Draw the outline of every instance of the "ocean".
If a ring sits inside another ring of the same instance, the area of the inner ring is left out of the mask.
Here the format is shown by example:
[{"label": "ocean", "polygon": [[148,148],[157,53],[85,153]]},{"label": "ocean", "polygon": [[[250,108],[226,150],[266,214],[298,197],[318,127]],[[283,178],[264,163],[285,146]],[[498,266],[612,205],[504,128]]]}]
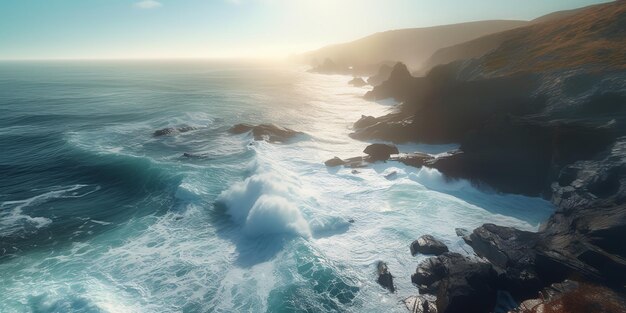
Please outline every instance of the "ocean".
[{"label": "ocean", "polygon": [[[535,231],[554,209],[549,202],[536,198],[499,194],[472,186],[469,182],[448,180],[435,170],[412,168],[395,162],[379,163],[363,169],[327,168],[322,162],[335,156],[346,158],[360,155],[369,143],[350,139],[351,125],[364,114],[378,116],[393,111],[392,101],[370,102],[361,97],[368,89],[348,86],[349,76],[310,74],[304,68],[281,64],[223,61],[21,61],[0,63],[0,312],[406,312],[402,299],[419,292],[409,278],[425,255],[411,256],[408,245],[419,236],[429,233],[443,240],[452,251],[468,254],[472,251],[455,233],[455,228],[472,229],[488,222]],[[238,123],[273,123],[306,133],[285,144],[254,141],[249,134],[233,135],[227,129]],[[390,293],[376,283],[376,263],[386,261],[397,285],[397,293]],[[400,152],[447,153],[457,145],[399,144]],[[190,127],[194,130],[156,138],[152,132],[167,127]]]}]

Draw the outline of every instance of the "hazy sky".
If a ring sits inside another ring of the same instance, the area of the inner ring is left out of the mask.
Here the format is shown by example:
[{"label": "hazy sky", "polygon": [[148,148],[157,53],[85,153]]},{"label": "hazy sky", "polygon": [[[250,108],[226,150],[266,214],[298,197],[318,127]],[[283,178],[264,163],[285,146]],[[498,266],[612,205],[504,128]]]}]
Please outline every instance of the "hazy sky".
[{"label": "hazy sky", "polygon": [[531,19],[553,11],[569,9],[606,1],[596,0],[209,0],[0,0],[0,59],[101,58],[232,57],[283,55],[315,48],[327,44],[355,39],[375,32],[398,28],[419,27],[488,19]]}]

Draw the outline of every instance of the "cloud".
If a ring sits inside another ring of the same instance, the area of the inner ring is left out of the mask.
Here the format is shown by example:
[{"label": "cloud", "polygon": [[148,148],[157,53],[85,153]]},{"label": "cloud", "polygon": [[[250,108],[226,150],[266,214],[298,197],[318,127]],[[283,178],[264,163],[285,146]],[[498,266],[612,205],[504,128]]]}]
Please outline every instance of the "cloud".
[{"label": "cloud", "polygon": [[157,8],[162,6],[163,5],[159,2],[155,0],[141,0],[143,1],[136,2],[134,5],[134,7],[142,9],[152,9]]}]

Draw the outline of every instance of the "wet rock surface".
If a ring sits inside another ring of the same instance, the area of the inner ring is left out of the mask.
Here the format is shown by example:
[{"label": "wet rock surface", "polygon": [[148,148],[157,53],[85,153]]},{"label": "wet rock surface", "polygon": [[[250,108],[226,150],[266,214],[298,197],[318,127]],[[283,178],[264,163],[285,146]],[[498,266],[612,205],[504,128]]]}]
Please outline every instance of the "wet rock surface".
[{"label": "wet rock surface", "polygon": [[398,154],[399,152],[398,148],[394,145],[377,143],[376,144],[372,144],[366,147],[363,152],[369,156],[370,160],[375,161],[385,161],[389,159],[392,154]]},{"label": "wet rock surface", "polygon": [[412,282],[418,286],[420,293],[436,295],[436,306],[438,312],[488,312],[493,309],[495,302],[497,279],[497,275],[491,264],[471,259],[460,254],[447,252],[439,256],[429,258],[420,263],[412,277]]},{"label": "wet rock surface", "polygon": [[392,292],[395,292],[395,286],[393,282],[393,277],[391,273],[389,272],[387,264],[382,261],[378,263],[377,268],[378,275],[377,282],[384,288]]},{"label": "wet rock surface", "polygon": [[412,243],[410,246],[411,255],[415,255],[419,253],[424,254],[428,254],[439,255],[449,251],[447,246],[441,241],[436,239],[431,235],[423,235]]},{"label": "wet rock surface", "polygon": [[257,125],[245,124],[238,124],[230,128],[229,132],[233,134],[242,134],[247,132],[251,132],[255,141],[260,141],[262,140],[274,143],[279,142],[285,142],[297,136],[305,134],[304,133],[287,128],[282,127],[274,124],[261,124]]},{"label": "wet rock surface", "polygon": [[182,127],[170,127],[157,130],[153,132],[153,137],[158,137],[174,135],[181,133],[185,133],[190,131],[195,130],[195,128],[190,126],[184,126]]}]

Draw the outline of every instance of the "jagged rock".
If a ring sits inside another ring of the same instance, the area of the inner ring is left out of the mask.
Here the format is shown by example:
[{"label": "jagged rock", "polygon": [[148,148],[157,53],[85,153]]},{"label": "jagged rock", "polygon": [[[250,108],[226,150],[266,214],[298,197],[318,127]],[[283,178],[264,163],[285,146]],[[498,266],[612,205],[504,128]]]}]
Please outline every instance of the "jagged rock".
[{"label": "jagged rock", "polygon": [[373,90],[366,93],[365,99],[378,100],[389,98],[394,98],[399,101],[403,101],[409,99],[414,94],[415,90],[412,85],[416,80],[410,73],[405,64],[398,62],[393,68],[388,79],[373,89]]},{"label": "jagged rock", "polygon": [[171,135],[175,135],[175,134],[188,132],[193,130],[196,128],[189,126],[185,126],[183,127],[176,128],[174,127],[170,127],[157,130],[153,133],[153,137],[158,137]]},{"label": "jagged rock", "polygon": [[234,134],[241,134],[247,132],[252,132],[254,140],[258,141],[263,140],[270,142],[284,142],[296,136],[304,134],[303,133],[290,129],[282,127],[272,124],[262,124],[254,126],[249,124],[238,124],[233,126],[229,131]]},{"label": "jagged rock", "polygon": [[434,157],[430,155],[423,153],[415,152],[417,153],[412,153],[404,155],[402,155],[395,159],[396,160],[406,165],[416,167],[421,167],[423,166],[434,159]]},{"label": "jagged rock", "polygon": [[423,235],[413,242],[410,247],[411,253],[412,255],[416,255],[418,253],[439,255],[449,251],[447,246],[441,241],[436,239],[431,235]]},{"label": "jagged rock", "polygon": [[496,298],[497,275],[490,264],[470,259],[459,254],[447,252],[439,256],[429,258],[420,263],[412,277],[412,282],[417,285],[421,293],[437,294],[436,302],[438,312],[447,312],[451,313],[462,312],[470,313],[475,312],[489,312],[494,306]]},{"label": "jagged rock", "polygon": [[362,78],[358,77],[354,77],[350,82],[349,80],[349,84],[356,87],[361,87],[367,85],[367,81],[366,83]]},{"label": "jagged rock", "polygon": [[403,301],[410,313],[437,313],[437,309],[436,304],[432,299],[428,299],[427,296],[417,295],[419,296],[412,296],[405,299]]},{"label": "jagged rock", "polygon": [[500,284],[501,288],[510,292],[518,299],[523,299],[534,295],[544,284],[536,272],[535,267],[535,247],[540,238],[539,234],[531,232],[521,231],[514,228],[498,226],[493,224],[486,224],[474,230],[465,242],[473,248],[476,254],[489,260],[500,273]]},{"label": "jagged rock", "polygon": [[337,157],[332,158],[324,162],[325,165],[329,167],[334,167],[338,166],[345,165],[347,162]]},{"label": "jagged rock", "polygon": [[395,292],[395,286],[393,282],[393,277],[391,273],[390,273],[388,269],[387,264],[381,261],[382,262],[379,262],[377,266],[378,276],[377,282],[383,287],[388,290],[392,292]]},{"label": "jagged rock", "polygon": [[397,154],[400,152],[395,145],[376,143],[377,144],[372,144],[366,147],[363,152],[370,156],[371,161],[384,161],[388,160],[391,154]]},{"label": "jagged rock", "polygon": [[377,119],[376,118],[372,116],[368,116],[362,115],[360,119],[354,123],[353,128],[355,129],[359,129],[371,126],[377,123]]},{"label": "jagged rock", "polygon": [[379,69],[377,74],[368,78],[367,83],[373,86],[377,86],[388,80],[393,70],[393,67],[389,65],[385,64],[383,64]]},{"label": "jagged rock", "polygon": [[[416,269],[416,271],[411,277],[412,283],[417,286],[421,294],[436,294],[438,289],[440,280],[443,279],[447,272],[443,262],[443,258],[435,257],[431,257],[421,262],[420,262]],[[451,254],[446,257],[451,258],[463,257],[459,254]]]}]

